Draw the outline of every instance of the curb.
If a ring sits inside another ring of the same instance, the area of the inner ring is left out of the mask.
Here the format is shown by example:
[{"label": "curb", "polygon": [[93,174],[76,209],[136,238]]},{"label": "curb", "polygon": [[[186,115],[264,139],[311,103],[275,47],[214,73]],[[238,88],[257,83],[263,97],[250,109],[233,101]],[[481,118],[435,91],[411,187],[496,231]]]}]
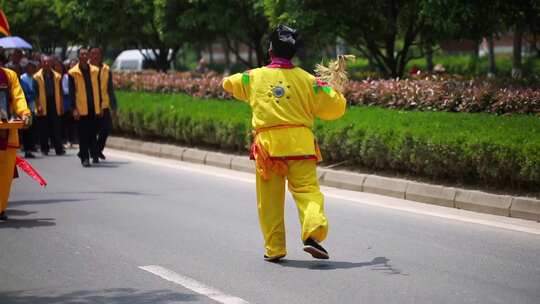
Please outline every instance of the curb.
[{"label": "curb", "polygon": [[[356,191],[372,193],[424,203],[497,215],[531,220],[540,222],[540,200],[527,197],[517,197],[505,195],[499,195],[473,190],[467,190],[450,187],[420,183],[397,178],[391,178],[323,168],[318,168],[317,173],[321,185]],[[251,173],[255,172],[255,164],[247,157],[178,146],[174,145],[153,143],[119,137],[110,136],[107,143],[110,148],[160,157],[202,164]]]}]

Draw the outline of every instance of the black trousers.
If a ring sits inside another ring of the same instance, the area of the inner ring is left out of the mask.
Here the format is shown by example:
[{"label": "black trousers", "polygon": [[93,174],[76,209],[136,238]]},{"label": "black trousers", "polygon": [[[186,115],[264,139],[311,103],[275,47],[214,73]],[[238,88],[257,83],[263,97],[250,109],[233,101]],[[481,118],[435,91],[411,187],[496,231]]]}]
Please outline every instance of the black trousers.
[{"label": "black trousers", "polygon": [[58,153],[63,150],[61,139],[61,118],[55,113],[49,113],[45,116],[38,117],[38,127],[40,136],[40,144],[42,153],[48,153],[50,149],[49,142],[50,141],[55,149],[56,153]]},{"label": "black trousers", "polygon": [[104,149],[106,144],[107,139],[112,130],[112,118],[111,113],[109,109],[105,109],[101,118],[99,118],[99,129],[97,142],[98,150],[99,152],[103,152]]},{"label": "black trousers", "polygon": [[79,152],[78,156],[82,160],[80,161],[89,160],[91,156],[93,158],[98,158],[97,142],[96,135],[97,137],[98,119],[95,115],[88,115],[86,116],[80,116],[78,123],[79,147]]},{"label": "black trousers", "polygon": [[63,141],[64,143],[68,143],[68,142],[72,144],[77,143],[77,126],[72,114],[72,111],[68,111],[64,113],[62,123],[62,131]]},{"label": "black trousers", "polygon": [[21,130],[21,134],[23,149],[26,152],[31,152],[35,150],[35,145],[37,136],[36,135],[37,127],[38,121],[36,120],[36,116],[33,116],[33,122],[31,126],[29,128]]}]

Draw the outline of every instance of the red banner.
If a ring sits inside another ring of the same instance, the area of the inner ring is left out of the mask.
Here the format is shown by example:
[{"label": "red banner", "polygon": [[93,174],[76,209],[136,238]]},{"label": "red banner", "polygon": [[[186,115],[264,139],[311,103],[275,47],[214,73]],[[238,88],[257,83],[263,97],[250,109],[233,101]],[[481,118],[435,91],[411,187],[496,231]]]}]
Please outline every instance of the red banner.
[{"label": "red banner", "polygon": [[16,158],[16,166],[18,167],[31,177],[33,179],[38,182],[41,186],[46,187],[47,183],[40,175],[27,161],[22,158],[18,156]]},{"label": "red banner", "polygon": [[9,24],[7,19],[3,11],[4,10],[0,10],[0,33],[6,36],[11,36]]}]

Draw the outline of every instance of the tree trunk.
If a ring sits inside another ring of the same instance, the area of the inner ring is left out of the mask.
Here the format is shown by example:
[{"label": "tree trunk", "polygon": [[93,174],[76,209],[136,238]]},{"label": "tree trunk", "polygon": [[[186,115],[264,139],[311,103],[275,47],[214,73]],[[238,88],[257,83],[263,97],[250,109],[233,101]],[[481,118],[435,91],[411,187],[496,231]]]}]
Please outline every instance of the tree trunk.
[{"label": "tree trunk", "polygon": [[521,28],[517,27],[514,31],[513,44],[512,75],[513,78],[521,78],[522,74],[522,33],[523,35]]},{"label": "tree trunk", "polygon": [[213,47],[213,43],[210,43],[208,47],[209,55],[209,63],[212,65],[214,65],[214,60]]},{"label": "tree trunk", "polygon": [[472,74],[476,74],[477,66],[478,66],[479,56],[480,45],[480,41],[474,41],[474,43],[473,52],[472,52],[470,61],[469,66],[469,70]]},{"label": "tree trunk", "polygon": [[224,54],[225,61],[225,65],[224,74],[229,74],[230,72],[231,63],[230,60],[230,55],[229,51],[227,47],[224,43],[222,43],[222,47]]},{"label": "tree trunk", "polygon": [[434,69],[433,58],[433,48],[431,44],[431,43],[428,42],[426,45],[425,49],[426,55],[426,68],[428,73],[432,73]]},{"label": "tree trunk", "polygon": [[265,53],[262,46],[261,42],[259,41],[255,50],[255,53],[258,67],[265,65]]},{"label": "tree trunk", "polygon": [[68,46],[69,45],[65,44],[61,47],[61,54],[60,56],[62,60],[65,60],[66,58]]},{"label": "tree trunk", "polygon": [[336,47],[335,49],[336,53],[336,57],[341,55],[345,55],[346,51],[346,46],[344,38],[338,37],[336,39]]},{"label": "tree trunk", "polygon": [[496,65],[494,47],[494,39],[492,34],[488,38],[488,56],[489,66],[488,77],[494,77],[496,74]]},{"label": "tree trunk", "polygon": [[232,43],[234,44],[234,48],[237,50],[236,55],[236,62],[240,62],[244,61],[242,57],[241,56],[241,50],[239,48],[238,40],[237,42],[236,40]]}]

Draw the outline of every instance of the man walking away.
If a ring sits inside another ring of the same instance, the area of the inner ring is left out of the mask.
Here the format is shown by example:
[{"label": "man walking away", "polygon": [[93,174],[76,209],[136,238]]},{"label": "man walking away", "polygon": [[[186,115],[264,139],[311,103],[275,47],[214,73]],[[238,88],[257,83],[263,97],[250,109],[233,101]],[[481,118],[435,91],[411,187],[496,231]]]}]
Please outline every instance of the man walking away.
[{"label": "man walking away", "polygon": [[72,106],[74,119],[78,121],[79,149],[78,155],[82,163],[83,167],[90,167],[90,156],[92,159],[93,163],[99,163],[97,144],[97,129],[98,119],[102,112],[102,109],[109,108],[107,102],[99,103],[99,92],[98,79],[99,69],[89,64],[88,63],[88,48],[81,48],[79,51],[79,63],[69,70],[69,90],[70,98],[73,102]]},{"label": "man walking away", "polygon": [[37,85],[37,106],[38,126],[40,134],[40,141],[41,151],[43,155],[48,155],[49,151],[49,138],[55,148],[56,155],[64,155],[65,151],[62,144],[61,137],[61,117],[63,111],[61,89],[61,75],[55,72],[52,68],[54,60],[51,56],[44,56],[42,60],[42,68],[34,75]]},{"label": "man walking away", "polygon": [[[33,76],[36,71],[36,64],[32,61],[26,61],[23,67],[25,73],[22,74],[20,78],[20,83],[24,93],[27,103],[28,107],[31,112],[32,118],[35,119],[36,113],[36,106],[37,84]],[[28,129],[23,129],[21,132],[23,145],[23,149],[25,153],[25,158],[35,158],[34,154],[32,153],[35,149],[36,130],[36,125],[32,124]]]},{"label": "man walking away", "polygon": [[107,159],[103,153],[105,147],[107,138],[112,130],[112,117],[115,116],[117,105],[116,97],[114,91],[112,73],[109,66],[103,63],[101,48],[93,47],[90,51],[90,64],[98,68],[99,70],[98,78],[99,94],[99,100],[101,105],[108,104],[111,106],[104,108],[102,117],[99,119],[98,136],[97,142],[99,159],[100,158],[104,160]]}]

